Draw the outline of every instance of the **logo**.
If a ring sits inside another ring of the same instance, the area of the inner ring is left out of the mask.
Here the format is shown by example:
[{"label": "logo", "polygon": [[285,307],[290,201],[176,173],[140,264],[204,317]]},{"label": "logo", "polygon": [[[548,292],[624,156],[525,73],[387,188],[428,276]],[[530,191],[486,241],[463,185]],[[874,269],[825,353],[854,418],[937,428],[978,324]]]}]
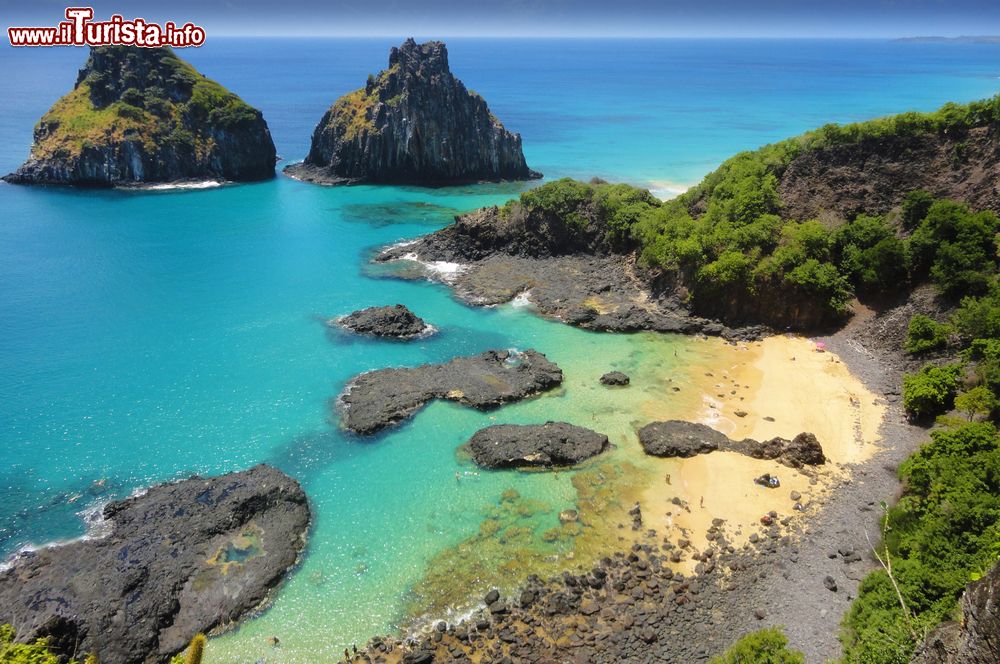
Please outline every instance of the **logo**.
[{"label": "logo", "polygon": [[27,47],[124,45],[151,48],[166,46],[181,48],[201,46],[205,42],[206,34],[205,29],[188,21],[180,27],[175,22],[169,21],[162,25],[139,18],[128,20],[115,13],[108,21],[93,21],[94,11],[92,7],[70,7],[65,10],[65,20],[52,27],[9,27],[7,31],[10,44],[16,47]]}]

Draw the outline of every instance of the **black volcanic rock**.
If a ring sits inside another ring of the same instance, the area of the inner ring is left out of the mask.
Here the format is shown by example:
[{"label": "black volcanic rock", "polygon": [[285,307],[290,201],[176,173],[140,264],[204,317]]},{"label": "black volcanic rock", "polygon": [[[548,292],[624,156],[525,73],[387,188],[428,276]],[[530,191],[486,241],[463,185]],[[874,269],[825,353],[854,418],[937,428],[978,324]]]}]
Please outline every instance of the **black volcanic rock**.
[{"label": "black volcanic rock", "polygon": [[429,326],[419,317],[401,303],[394,306],[372,307],[357,311],[336,320],[336,324],[354,333],[382,337],[409,338],[423,334],[428,331]]},{"label": "black volcanic rock", "polygon": [[597,455],[609,448],[609,441],[606,435],[581,427],[562,422],[549,422],[539,425],[494,425],[480,430],[467,442],[473,460],[482,467],[495,469],[502,468],[570,466]]},{"label": "black volcanic rock", "polygon": [[539,352],[530,349],[523,352],[494,350],[470,357],[460,357],[443,364],[430,364],[412,368],[388,368],[361,374],[352,381],[338,400],[343,412],[342,422],[346,428],[360,434],[371,434],[411,416],[431,399],[446,399],[481,410],[490,410],[509,402],[516,401],[552,388],[562,383],[562,370]]},{"label": "black volcanic rock", "polygon": [[801,468],[808,465],[822,465],[827,461],[821,446],[814,434],[806,432],[801,433],[791,440],[777,437],[761,442],[750,439],[736,441],[704,424],[675,420],[649,423],[638,431],[639,441],[646,453],[653,456],[686,458],[720,450],[740,453],[758,459],[775,460],[791,468]]},{"label": "black volcanic rock", "polygon": [[601,376],[600,379],[601,384],[609,386],[624,386],[630,384],[630,377],[625,373],[618,371],[611,371]]},{"label": "black volcanic rock", "polygon": [[162,662],[183,649],[195,634],[232,623],[264,603],[295,562],[304,546],[311,513],[299,483],[274,468],[261,465],[246,471],[210,478],[195,477],[180,482],[155,486],[142,495],[106,505],[103,512],[108,534],[17,554],[0,574],[0,623],[17,624],[19,641],[48,636],[53,649],[64,654],[95,652],[102,664],[133,664]]},{"label": "black volcanic rock", "polygon": [[960,600],[962,615],[960,622],[947,622],[929,632],[911,660],[911,664],[994,664],[1000,661],[1000,565],[995,565],[986,576],[968,585]]},{"label": "black volcanic rock", "polygon": [[287,167],[286,172],[300,179],[330,184],[369,182],[441,185],[481,181],[522,180],[541,176],[528,168],[522,152],[520,136],[507,130],[489,110],[481,96],[468,90],[449,70],[447,49],[443,43],[434,41],[418,45],[409,38],[401,47],[391,49],[388,68],[369,80],[366,86],[338,99],[322,118],[314,132],[310,151],[303,163]]},{"label": "black volcanic rock", "polygon": [[748,438],[741,441],[732,441],[728,448],[758,459],[777,459],[785,465],[794,468],[800,468],[807,465],[822,465],[827,461],[821,446],[815,435],[806,431],[795,436],[792,440],[776,437],[769,440],[760,442]]},{"label": "black volcanic rock", "polygon": [[4,177],[7,182],[31,184],[71,184],[91,186],[121,186],[194,180],[251,181],[273,177],[276,154],[269,130],[260,112],[180,59],[169,47],[155,48],[107,46],[92,48],[86,65],[79,72],[74,90],[58,100],[36,125],[30,157],[18,170]]},{"label": "black volcanic rock", "polygon": [[659,457],[678,457],[685,458],[712,452],[725,447],[731,442],[727,436],[703,424],[674,420],[660,422],[653,422],[641,428],[638,433],[640,443],[647,454]]}]

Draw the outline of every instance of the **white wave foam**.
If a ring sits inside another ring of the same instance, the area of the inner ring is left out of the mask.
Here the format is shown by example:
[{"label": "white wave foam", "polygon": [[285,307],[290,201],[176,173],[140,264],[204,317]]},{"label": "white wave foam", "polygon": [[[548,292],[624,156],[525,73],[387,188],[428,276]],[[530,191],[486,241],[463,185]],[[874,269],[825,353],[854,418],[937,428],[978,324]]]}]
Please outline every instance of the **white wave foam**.
[{"label": "white wave foam", "polygon": [[512,307],[519,308],[531,307],[533,304],[530,298],[531,294],[530,288],[520,293],[512,299],[510,303]]},{"label": "white wave foam", "polygon": [[153,184],[122,187],[128,189],[136,189],[146,191],[192,190],[208,189],[222,186],[226,182],[213,180],[207,180],[203,181],[193,181]]},{"label": "white wave foam", "polygon": [[442,261],[422,261],[416,253],[407,253],[401,257],[401,260],[407,260],[418,263],[434,277],[449,283],[455,280],[457,276],[467,270],[469,266],[454,262]]}]

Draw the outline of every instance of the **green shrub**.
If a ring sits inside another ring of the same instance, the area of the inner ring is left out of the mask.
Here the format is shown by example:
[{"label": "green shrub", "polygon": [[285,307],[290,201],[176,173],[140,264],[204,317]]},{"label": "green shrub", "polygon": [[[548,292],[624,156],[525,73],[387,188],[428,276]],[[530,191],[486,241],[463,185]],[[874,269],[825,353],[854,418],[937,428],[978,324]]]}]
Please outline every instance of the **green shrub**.
[{"label": "green shrub", "polygon": [[48,650],[48,643],[46,639],[40,639],[30,644],[15,643],[16,632],[10,624],[0,625],[0,664],[60,664],[60,658]]},{"label": "green shrub", "polygon": [[1000,230],[1000,221],[993,212],[972,213],[965,205],[951,201],[936,201],[930,208],[926,216],[911,236],[909,243],[911,270],[918,276],[929,274],[934,282],[939,285],[946,295],[953,297],[984,294],[989,288],[992,276],[997,272],[997,235]]},{"label": "green shrub", "polygon": [[969,420],[973,420],[977,416],[989,416],[998,406],[998,399],[986,385],[980,385],[959,394],[955,397],[955,408],[959,411],[966,414]]},{"label": "green shrub", "polygon": [[900,501],[886,513],[885,540],[879,548],[880,556],[891,558],[893,573],[907,608],[904,613],[889,576],[881,570],[867,576],[860,585],[858,596],[844,620],[844,662],[871,664],[906,664],[926,630],[953,616],[965,584],[996,561],[1000,546],[1000,450],[996,427],[988,423],[967,423],[958,427],[933,431],[929,442],[899,467],[905,489]]},{"label": "green shrub", "polygon": [[960,365],[953,364],[943,366],[925,365],[917,374],[906,374],[903,378],[903,401],[905,409],[913,415],[920,418],[933,417],[950,409],[957,389],[960,372]]},{"label": "green shrub", "polygon": [[923,190],[916,190],[906,195],[901,208],[901,221],[903,228],[909,231],[916,229],[925,218],[932,204],[935,202],[936,198],[928,192]]},{"label": "green shrub", "polygon": [[936,321],[922,314],[916,314],[910,319],[904,349],[911,354],[918,354],[941,349],[947,346],[952,330],[951,326]]},{"label": "green shrub", "polygon": [[788,643],[787,637],[778,628],[767,628],[746,635],[741,638],[728,649],[724,655],[711,659],[709,664],[805,664],[805,657],[800,651],[792,650],[787,647]]},{"label": "green shrub", "polygon": [[583,224],[585,220],[578,209],[592,200],[595,187],[569,178],[563,178],[523,193],[520,198],[521,204],[531,210],[538,211],[544,214],[556,217],[577,225]]},{"label": "green shrub", "polygon": [[896,237],[892,227],[881,218],[860,215],[855,220],[838,228],[833,234],[834,250],[838,266],[858,291],[879,292],[898,290],[906,280],[906,260],[904,243]]},{"label": "green shrub", "polygon": [[961,300],[961,305],[952,317],[953,324],[964,339],[979,339],[1000,338],[1000,279],[994,277],[988,294],[982,297],[966,297]]}]

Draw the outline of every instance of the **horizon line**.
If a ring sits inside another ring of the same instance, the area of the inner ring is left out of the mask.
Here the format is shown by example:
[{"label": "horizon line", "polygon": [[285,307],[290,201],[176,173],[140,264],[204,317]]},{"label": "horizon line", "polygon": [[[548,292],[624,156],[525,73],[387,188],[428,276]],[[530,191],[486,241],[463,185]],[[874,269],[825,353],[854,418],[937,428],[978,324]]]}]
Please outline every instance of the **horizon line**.
[{"label": "horizon line", "polygon": [[636,39],[662,40],[667,39],[688,40],[699,39],[740,40],[744,41],[761,40],[864,40],[868,41],[923,40],[1000,39],[1000,34],[966,35],[852,35],[842,34],[820,35],[741,35],[707,34],[692,35],[616,34],[499,34],[392,32],[370,34],[274,32],[263,33],[251,32],[210,32],[209,36],[219,38],[335,38],[339,39],[420,38],[432,38],[533,39],[586,39],[591,40]]}]

